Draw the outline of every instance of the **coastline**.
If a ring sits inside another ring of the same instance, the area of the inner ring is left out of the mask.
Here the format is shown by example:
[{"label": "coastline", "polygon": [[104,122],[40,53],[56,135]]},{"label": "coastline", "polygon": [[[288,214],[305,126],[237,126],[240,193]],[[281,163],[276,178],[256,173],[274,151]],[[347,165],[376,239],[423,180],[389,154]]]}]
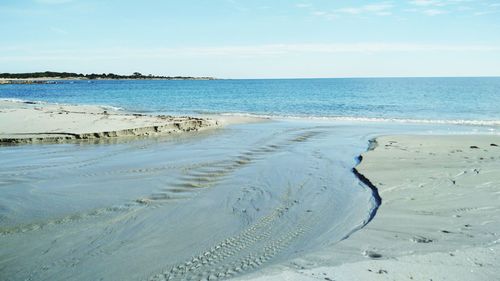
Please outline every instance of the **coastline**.
[{"label": "coastline", "polygon": [[[149,213],[156,204],[166,204],[161,208],[182,207],[191,216],[190,220],[171,219],[187,230],[201,217],[195,210],[207,202],[204,196],[213,196],[208,202],[219,204],[223,200],[227,206],[211,207],[222,217],[228,216],[227,226],[218,228],[216,239],[198,240],[196,251],[189,247],[177,249],[186,260],[196,252],[208,249],[206,245],[216,245],[231,233],[259,231],[250,243],[237,235],[232,238],[243,244],[255,259],[252,263],[237,264],[246,252],[216,262],[226,266],[221,276],[247,280],[443,280],[450,276],[455,280],[490,280],[499,273],[491,266],[498,263],[498,228],[493,225],[500,220],[500,211],[494,207],[500,193],[494,188],[500,181],[493,171],[498,170],[500,136],[478,134],[473,129],[470,135],[432,135],[434,127],[414,124],[412,129],[394,124],[346,123],[275,121],[256,124],[264,120],[249,116],[212,115],[201,118],[143,115],[104,106],[60,104],[17,100],[2,100],[0,104],[3,128],[29,131],[13,142],[37,143],[72,141],[76,139],[117,139],[134,136],[153,136],[210,129],[233,124],[250,123],[215,134],[212,142],[192,140],[189,145],[174,149],[167,144],[125,145],[132,156],[149,160],[134,160],[124,155],[122,161],[100,156],[99,147],[87,146],[80,157],[101,159],[97,163],[106,163],[108,170],[104,173],[96,166],[72,170],[67,168],[73,165],[84,167],[87,159],[59,165],[67,174],[93,175],[94,185],[84,187],[115,190],[118,181],[130,188],[125,197],[128,201],[118,200],[119,207],[111,207],[89,192],[89,205],[103,207],[97,211],[69,211],[70,205],[63,204],[38,222],[30,223],[31,215],[26,215],[26,224],[18,224],[17,212],[7,213],[12,222],[12,229],[4,229],[11,248],[18,251],[16,239],[21,239],[25,230],[36,239],[39,232],[51,236],[59,232],[51,225],[66,224],[78,228],[94,222],[94,212],[109,215],[112,227],[119,231],[122,225],[114,225],[114,208],[124,210],[126,217],[135,215],[137,211]],[[284,201],[287,217],[271,217],[281,227],[258,224],[263,210],[274,210],[273,198],[281,198],[280,187],[285,195],[292,190],[293,197]],[[36,173],[38,168],[7,166],[5,173],[7,183],[21,180],[20,175]],[[274,194],[269,197],[241,197],[235,186],[247,193],[249,188],[241,180],[255,178],[254,188],[271,187],[257,190]],[[146,232],[132,243],[161,243],[168,250],[176,247],[167,240],[153,236],[148,241]],[[21,188],[13,198],[30,200],[46,191],[33,181],[36,193],[24,194]],[[162,267],[178,264],[179,259],[156,252],[157,258]],[[44,209],[43,202],[48,199],[61,203],[49,193],[35,200],[34,214]],[[172,162],[150,167],[163,159],[180,160],[190,161],[193,168],[185,169]],[[264,237],[268,232],[283,237],[271,243],[285,243],[271,251]],[[60,175],[46,173],[53,164],[47,163],[37,176],[47,181]],[[61,180],[44,187],[66,194],[63,174]],[[33,146],[35,159],[51,162],[51,158]],[[143,265],[157,274],[169,276],[173,273],[158,270],[159,265]],[[371,137],[392,132],[369,142],[368,150],[353,161]],[[171,168],[180,170],[180,174],[166,177],[159,172]],[[44,257],[27,247],[23,253],[36,259]],[[169,237],[179,242],[179,247],[187,242],[174,231]],[[206,225],[191,237],[199,239],[211,227]],[[102,147],[111,155],[124,145]],[[80,205],[79,197],[67,196],[64,200]],[[162,238],[167,229],[149,221],[148,227],[158,226]],[[198,197],[188,195],[194,190],[208,194]],[[143,190],[135,188],[144,181],[150,181]],[[56,144],[54,155],[64,156],[60,150]],[[65,252],[67,248],[62,244],[53,248]],[[292,180],[293,186],[281,183],[283,179]],[[248,229],[240,228],[247,223],[256,223]],[[54,267],[55,272],[64,272],[65,267]],[[294,172],[281,171],[283,167],[293,168]],[[81,236],[78,243],[87,243],[86,237]],[[23,163],[32,163],[31,153]],[[38,238],[32,243],[50,243]],[[217,159],[222,152],[229,160]],[[125,162],[130,166],[115,170]],[[393,135],[405,131],[412,135]],[[112,273],[102,267],[101,274]],[[207,151],[207,156],[197,156],[202,151]],[[86,253],[77,253],[76,257],[85,257]],[[95,221],[101,223],[99,215],[95,215]],[[208,223],[212,216],[201,219]],[[471,202],[488,206],[472,206]],[[242,151],[242,141],[248,142]],[[481,192],[474,192],[474,188],[481,188]],[[156,214],[163,219],[163,211]],[[68,236],[68,243],[76,243]],[[349,204],[344,201],[351,196]]]},{"label": "coastline", "polygon": [[33,78],[0,78],[0,85],[23,84],[58,84],[59,82],[82,81],[89,81],[87,82],[96,81],[128,81],[141,80],[148,81],[165,80],[180,81],[184,80],[189,81],[205,81],[220,80],[222,79],[211,77],[152,77],[130,78],[104,78],[100,77],[96,78],[80,77],[35,77]]},{"label": "coastline", "polygon": [[124,112],[112,107],[85,105],[70,105],[28,101],[0,100],[0,118],[4,121],[0,125],[0,144],[14,144],[48,142],[62,142],[74,140],[86,140],[131,137],[160,136],[174,133],[198,131],[207,129],[221,127],[220,121],[209,118],[203,118],[184,116],[179,117],[164,115],[155,116],[136,113]]},{"label": "coastline", "polygon": [[376,138],[377,146],[361,155],[362,160],[353,170],[365,184],[376,186],[383,200],[377,215],[369,224],[346,239],[324,250],[296,260],[291,263],[302,265],[294,268],[283,264],[258,275],[239,278],[241,280],[354,280],[495,280],[500,274],[498,267],[500,246],[500,210],[498,206],[500,177],[495,173],[500,167],[500,137],[489,135],[446,136],[426,135],[395,135]]}]

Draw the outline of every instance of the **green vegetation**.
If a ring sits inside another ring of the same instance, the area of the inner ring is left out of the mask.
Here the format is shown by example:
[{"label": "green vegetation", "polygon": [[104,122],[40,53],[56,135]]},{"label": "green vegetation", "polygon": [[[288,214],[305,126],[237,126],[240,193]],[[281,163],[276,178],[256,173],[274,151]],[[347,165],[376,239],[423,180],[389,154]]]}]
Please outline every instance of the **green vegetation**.
[{"label": "green vegetation", "polygon": [[148,75],[144,75],[138,72],[135,72],[131,75],[120,75],[112,73],[108,73],[96,74],[95,73],[89,74],[62,72],[58,72],[47,71],[43,72],[21,73],[0,73],[0,78],[9,79],[33,79],[38,78],[71,79],[154,79],[177,80],[211,80],[216,79],[211,77],[197,77],[175,76],[158,76],[150,74]]}]

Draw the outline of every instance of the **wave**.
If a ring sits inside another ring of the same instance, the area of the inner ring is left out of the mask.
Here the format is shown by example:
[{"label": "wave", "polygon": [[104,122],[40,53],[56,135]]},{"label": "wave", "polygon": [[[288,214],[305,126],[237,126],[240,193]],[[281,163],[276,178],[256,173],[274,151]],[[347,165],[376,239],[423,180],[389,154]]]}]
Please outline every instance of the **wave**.
[{"label": "wave", "polygon": [[19,103],[32,104],[41,104],[39,105],[46,104],[52,105],[73,106],[92,106],[99,107],[105,110],[123,111],[125,110],[124,108],[115,106],[98,104],[80,104],[62,103],[47,101],[31,100],[27,100],[15,98],[0,98],[0,101],[11,102]]},{"label": "wave", "polygon": [[126,110],[122,107],[113,106],[109,105],[94,104],[90,104],[93,106],[97,106],[100,107],[104,109],[116,111],[124,111]]},{"label": "wave", "polygon": [[[190,113],[205,115],[214,115],[255,118],[279,120],[302,120],[325,121],[361,122],[380,123],[404,123],[427,124],[460,125],[483,126],[500,126],[500,120],[478,119],[430,119],[408,118],[374,117],[344,116],[315,116],[293,115],[284,115],[262,114],[243,112],[217,112],[206,110],[199,110]],[[147,114],[170,114],[182,116],[191,114],[188,112],[166,112],[151,110],[153,111],[135,111],[116,106],[97,104],[77,104],[61,103],[45,101],[27,100],[15,98],[0,98],[1,101],[36,104],[47,104],[66,105],[70,106],[74,105],[89,106],[95,106],[100,107],[106,110],[122,111],[139,112]]]},{"label": "wave", "polygon": [[304,120],[327,121],[363,122],[369,122],[378,123],[382,122],[395,123],[407,123],[430,124],[466,125],[483,126],[500,126],[500,120],[480,120],[458,119],[428,119],[398,118],[376,117],[367,117],[345,116],[305,116],[283,115],[251,114],[253,113],[235,113],[229,112],[227,113],[219,113],[218,115],[226,116],[247,117],[281,120]]},{"label": "wave", "polygon": [[45,103],[42,101],[24,100],[22,99],[14,98],[0,98],[0,101],[9,102],[24,103],[28,102],[33,103]]}]

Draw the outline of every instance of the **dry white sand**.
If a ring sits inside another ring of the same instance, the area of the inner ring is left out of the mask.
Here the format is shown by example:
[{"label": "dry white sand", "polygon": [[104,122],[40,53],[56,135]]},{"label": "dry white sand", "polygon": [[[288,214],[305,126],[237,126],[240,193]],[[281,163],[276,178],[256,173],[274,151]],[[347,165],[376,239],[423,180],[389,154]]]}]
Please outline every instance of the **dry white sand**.
[{"label": "dry white sand", "polygon": [[418,280],[500,280],[500,136],[388,136],[377,138],[374,150],[363,153],[363,160],[356,169],[377,187],[383,201],[376,216],[366,227],[340,242],[319,252],[242,278],[254,280]]},{"label": "dry white sand", "polygon": [[209,118],[179,117],[167,116],[163,115],[155,116],[140,114],[126,113],[102,106],[68,105],[34,102],[0,100],[0,143],[25,143],[45,141],[62,141],[74,139],[91,139],[130,136],[146,136],[159,135],[179,132],[196,131],[207,128],[213,128],[219,125],[219,121]]}]

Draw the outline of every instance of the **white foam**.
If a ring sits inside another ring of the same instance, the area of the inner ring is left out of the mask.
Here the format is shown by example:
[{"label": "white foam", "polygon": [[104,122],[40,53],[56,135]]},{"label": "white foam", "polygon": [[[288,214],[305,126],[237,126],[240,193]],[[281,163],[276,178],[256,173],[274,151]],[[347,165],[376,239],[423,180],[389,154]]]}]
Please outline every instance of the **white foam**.
[{"label": "white foam", "polygon": [[27,100],[15,98],[0,98],[0,101],[10,102],[21,103],[25,103],[46,104],[58,105],[67,106],[92,106],[99,107],[105,110],[123,111],[124,109],[125,108],[114,106],[109,105],[91,104],[73,104],[65,103],[51,102],[32,100]]},{"label": "white foam", "polygon": [[46,102],[30,100],[26,100],[15,98],[1,98],[0,101],[10,102],[21,103],[28,103],[26,102],[32,103],[34,103],[41,104]]},{"label": "white foam", "polygon": [[124,109],[125,108],[115,106],[107,105],[103,105],[95,104],[97,105],[93,105],[91,106],[96,106],[100,107],[104,109],[118,111],[123,111]]},{"label": "white foam", "polygon": [[489,126],[500,126],[500,120],[479,120],[457,119],[422,119],[400,118],[363,117],[345,116],[303,116],[281,115],[268,115],[262,114],[240,113],[222,113],[219,115],[228,116],[238,116],[262,118],[282,120],[284,119],[301,120],[335,121],[358,122],[368,122],[379,123],[383,122],[396,123],[406,123],[429,124],[437,124],[460,125]]},{"label": "white foam", "polygon": [[[210,112],[209,114],[228,116],[259,118],[281,120],[304,120],[327,121],[361,122],[380,123],[404,123],[427,124],[459,125],[484,126],[500,126],[500,120],[481,120],[459,119],[423,119],[401,118],[364,117],[348,116],[305,116],[283,115],[258,114],[239,112],[214,113]],[[25,103],[27,102],[39,104],[73,105],[75,104],[72,104],[27,100],[15,98],[2,98],[0,101],[16,102],[21,103]],[[90,104],[77,104],[84,106],[96,106],[105,110],[124,111],[124,108],[110,105]],[[208,112],[201,111],[200,114],[208,114]]]}]

